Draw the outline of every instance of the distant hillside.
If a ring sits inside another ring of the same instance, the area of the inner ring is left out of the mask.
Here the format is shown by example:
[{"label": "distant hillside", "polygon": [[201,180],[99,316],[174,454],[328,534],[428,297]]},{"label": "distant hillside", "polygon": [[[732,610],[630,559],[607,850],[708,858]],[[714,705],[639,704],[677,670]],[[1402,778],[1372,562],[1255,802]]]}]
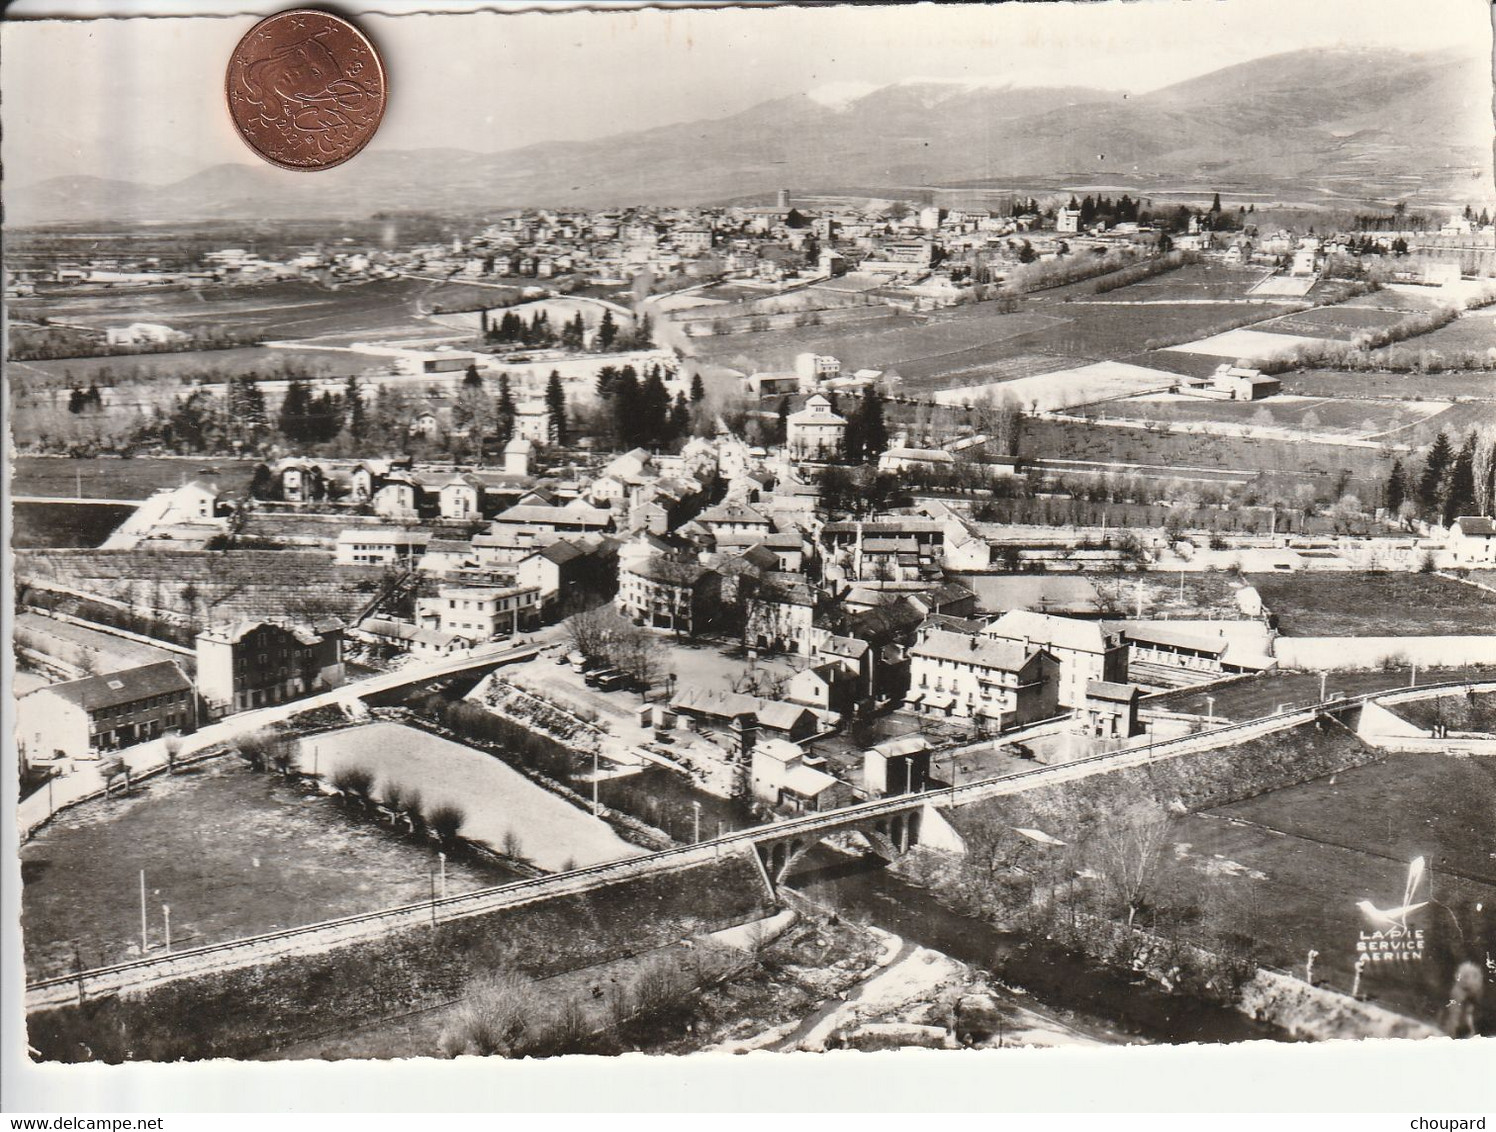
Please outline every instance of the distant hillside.
[{"label": "distant hillside", "polygon": [[6,209],[12,225],[87,219],[150,220],[298,216],[360,216],[379,209],[413,208],[464,211],[531,205],[591,207],[639,203],[706,203],[766,193],[781,185],[808,192],[850,185],[901,191],[919,187],[1029,179],[1035,186],[1102,179],[1144,187],[1229,185],[1293,199],[1466,201],[1490,196],[1490,73],[1465,55],[1348,51],[1299,51],[1259,59],[1140,96],[1082,88],[998,88],[939,82],[905,82],[826,97],[811,92],[761,103],[739,114],[581,142],[544,143],[496,154],[451,150],[368,151],[347,165],[312,175],[244,164],[220,165],[166,186],[71,177],[9,189]]}]

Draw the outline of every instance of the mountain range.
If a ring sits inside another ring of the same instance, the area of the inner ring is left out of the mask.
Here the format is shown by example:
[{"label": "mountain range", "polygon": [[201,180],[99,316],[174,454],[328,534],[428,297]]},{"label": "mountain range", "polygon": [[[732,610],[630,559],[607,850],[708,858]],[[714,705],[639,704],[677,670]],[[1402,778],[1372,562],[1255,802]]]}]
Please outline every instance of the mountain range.
[{"label": "mountain range", "polygon": [[847,83],[763,102],[734,115],[580,141],[548,142],[492,154],[460,149],[380,150],[376,143],[349,164],[316,174],[290,173],[255,163],[216,165],[165,185],[73,175],[7,189],[7,220],[13,225],[95,220],[148,221],[300,217],[354,218],[393,209],[472,213],[522,206],[585,207],[637,204],[700,204],[760,197],[782,186],[799,193],[847,191],[873,197],[1009,186],[1028,191],[1096,184],[1158,194],[1177,189],[1272,201],[1386,205],[1401,198],[1433,204],[1489,199],[1492,127],[1489,77],[1476,58],[1450,52],[1418,55],[1388,50],[1306,50],[1256,59],[1141,95],[1076,86],[1016,87],[912,79],[881,86]]}]

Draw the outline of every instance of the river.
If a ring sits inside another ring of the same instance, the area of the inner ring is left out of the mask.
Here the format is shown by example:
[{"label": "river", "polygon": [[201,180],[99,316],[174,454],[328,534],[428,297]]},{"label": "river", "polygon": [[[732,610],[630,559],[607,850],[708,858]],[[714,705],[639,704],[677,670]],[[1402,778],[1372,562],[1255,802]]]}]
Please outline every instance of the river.
[{"label": "river", "polygon": [[797,891],[847,917],[858,919],[987,972],[996,971],[1004,983],[1028,991],[1039,1007],[1074,1012],[1146,1041],[1176,1044],[1285,1039],[1280,1029],[1254,1021],[1236,1010],[1167,992],[1141,976],[1108,970],[1080,957],[1026,941],[1023,937],[949,909],[927,891],[895,876],[874,858],[855,858],[820,845],[808,853],[787,881]]},{"label": "river", "polygon": [[[790,886],[815,901],[985,971],[1000,967],[1002,982],[1029,992],[1039,1008],[1072,1012],[1097,1020],[1101,1025],[1142,1040],[1166,1043],[1216,1043],[1285,1038],[1282,1032],[1231,1009],[1169,993],[1145,978],[1100,968],[1090,960],[1027,944],[1023,938],[950,910],[926,890],[892,875],[876,857],[857,858],[817,845],[789,877]],[[719,822],[727,832],[753,823],[747,807],[698,790],[687,778],[660,766],[639,773],[602,781],[601,798],[607,805],[661,828],[679,841],[689,842],[695,834],[696,804],[700,806],[700,836],[715,837]],[[471,690],[473,680],[445,681],[440,693],[455,700]],[[571,785],[581,793],[589,792],[590,784],[579,781]]]}]

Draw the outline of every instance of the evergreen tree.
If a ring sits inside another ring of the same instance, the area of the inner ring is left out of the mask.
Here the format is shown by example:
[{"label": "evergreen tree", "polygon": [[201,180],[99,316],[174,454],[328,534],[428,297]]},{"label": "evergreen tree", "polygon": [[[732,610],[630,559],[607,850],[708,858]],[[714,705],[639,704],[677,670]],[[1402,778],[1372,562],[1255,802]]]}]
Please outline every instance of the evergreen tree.
[{"label": "evergreen tree", "polygon": [[705,395],[704,383],[699,371],[693,375],[690,391],[690,399],[693,404],[698,404],[704,399]]},{"label": "evergreen tree", "polygon": [[1476,436],[1472,430],[1451,465],[1445,497],[1442,519],[1445,525],[1450,524],[1455,518],[1472,514],[1475,509],[1475,490],[1474,467]]},{"label": "evergreen tree", "polygon": [[488,338],[491,328],[487,309],[480,310],[480,332],[485,340]]},{"label": "evergreen tree", "polygon": [[278,414],[278,428],[283,437],[289,441],[301,442],[313,439],[310,418],[312,407],[312,398],[308,384],[304,380],[294,379],[289,383]]},{"label": "evergreen tree", "polygon": [[788,419],[790,415],[791,404],[789,396],[785,396],[780,399],[777,412],[776,442],[781,445],[787,444]]},{"label": "evergreen tree", "polygon": [[70,413],[79,414],[83,412],[87,406],[87,396],[81,388],[74,387],[70,393],[68,407]]},{"label": "evergreen tree", "polygon": [[617,337],[618,329],[611,310],[605,310],[603,317],[599,325],[595,339],[595,344],[600,351],[607,351],[612,347]]},{"label": "evergreen tree", "polygon": [[639,414],[640,390],[634,366],[624,366],[618,373],[611,386],[611,414],[615,446],[630,449],[640,444],[640,427]]},{"label": "evergreen tree", "polygon": [[690,426],[690,408],[684,392],[678,392],[670,411],[667,433],[667,441],[672,443],[687,434]]},{"label": "evergreen tree", "polygon": [[249,492],[252,498],[259,500],[269,500],[273,498],[274,492],[274,478],[269,467],[264,463],[259,463],[254,466]]},{"label": "evergreen tree", "polygon": [[499,444],[506,445],[512,437],[516,412],[516,405],[512,394],[509,375],[505,372],[500,372],[498,379],[499,392],[496,401],[494,431]]},{"label": "evergreen tree", "polygon": [[567,440],[566,399],[559,372],[553,369],[549,377],[544,399],[547,411],[549,438],[551,445],[558,447],[564,446]]},{"label": "evergreen tree", "polygon": [[1384,506],[1389,515],[1395,517],[1407,496],[1407,485],[1404,470],[1400,460],[1394,460],[1384,491]]},{"label": "evergreen tree", "polygon": [[1424,469],[1419,484],[1418,501],[1426,517],[1438,515],[1445,492],[1446,476],[1454,458],[1454,453],[1446,433],[1441,430],[1437,435],[1426,457]]},{"label": "evergreen tree", "polygon": [[863,458],[870,461],[877,460],[887,448],[888,440],[883,401],[877,390],[869,386],[856,412],[860,426]]},{"label": "evergreen tree", "polygon": [[652,325],[652,318],[647,312],[639,316],[632,338],[635,346],[639,348],[648,348],[652,343],[653,332]]},{"label": "evergreen tree", "polygon": [[356,440],[362,440],[368,435],[369,429],[368,415],[357,375],[347,378],[343,399],[347,415],[347,427],[350,437]]},{"label": "evergreen tree", "polygon": [[1217,215],[1222,211],[1220,196],[1219,192],[1215,192],[1213,196],[1210,212]]},{"label": "evergreen tree", "polygon": [[599,398],[605,400],[611,397],[614,384],[620,374],[617,366],[608,365],[600,368],[597,375],[595,390]]},{"label": "evergreen tree", "polygon": [[670,397],[657,368],[652,368],[647,379],[641,384],[638,411],[641,443],[651,447],[659,446],[666,441],[669,428]]},{"label": "evergreen tree", "polygon": [[483,386],[483,379],[475,362],[470,362],[466,369],[463,381],[464,388],[481,390]]}]

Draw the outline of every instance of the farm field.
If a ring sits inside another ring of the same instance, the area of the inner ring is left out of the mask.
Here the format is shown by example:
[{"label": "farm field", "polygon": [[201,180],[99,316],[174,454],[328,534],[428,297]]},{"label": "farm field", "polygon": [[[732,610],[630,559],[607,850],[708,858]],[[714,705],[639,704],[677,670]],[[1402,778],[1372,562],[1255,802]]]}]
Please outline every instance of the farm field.
[{"label": "farm field", "polygon": [[[1045,311],[1064,320],[1058,324],[1010,339],[1007,345],[1017,350],[1101,359],[1112,359],[1154,348],[1157,343],[1182,341],[1211,334],[1213,329],[1246,317],[1266,319],[1288,311],[1287,305],[1255,304],[1249,308],[1234,303],[1160,303],[1137,309],[1118,302],[1087,300],[1048,306]],[[1114,299],[1125,295],[1130,287],[1109,293]]]},{"label": "farm field", "polygon": [[1425,856],[1429,869],[1422,894],[1437,900],[1415,913],[1409,923],[1426,931],[1426,957],[1420,962],[1367,964],[1360,989],[1374,999],[1432,1022],[1446,1003],[1455,965],[1496,946],[1496,863],[1488,854],[1496,826],[1489,800],[1496,791],[1496,761],[1416,755],[1398,756],[1184,818],[1175,825],[1159,886],[1171,899],[1196,900],[1207,906],[1213,925],[1252,937],[1265,951],[1269,965],[1301,971],[1309,949],[1316,949],[1315,975],[1342,992],[1351,989],[1359,931],[1371,926],[1356,904],[1363,899],[1385,908],[1399,903],[1411,858]]},{"label": "farm field", "polygon": [[[137,785],[132,796],[85,804],[59,816],[20,851],[23,885],[21,917],[28,977],[45,977],[73,969],[75,941],[87,968],[140,957],[139,872],[145,871],[148,896],[148,942],[153,953],[163,945],[161,904],[171,906],[172,948],[186,948],[429,899],[434,852],[421,844],[399,837],[366,816],[345,813],[335,801],[302,791],[273,775],[254,773],[232,756],[191,767],[175,776],[154,778]],[[518,877],[499,866],[451,855],[447,863],[448,894],[503,884]]]},{"label": "farm field", "polygon": [[1436,289],[1416,292],[1401,291],[1384,288],[1377,291],[1347,299],[1339,306],[1354,308],[1364,308],[1413,313],[1429,311],[1448,304],[1449,300]]},{"label": "farm field", "polygon": [[224,488],[242,488],[249,483],[255,461],[209,458],[160,458],[154,457],[77,459],[57,457],[19,456],[12,460],[11,493],[20,496],[108,499],[144,499],[161,488],[176,488],[196,478],[212,479]]},{"label": "farm field", "polygon": [[[218,350],[189,351],[143,355],[113,356],[6,362],[7,371],[15,385],[13,397],[24,393],[36,396],[45,391],[63,393],[72,388],[98,384],[109,402],[111,388],[165,384],[173,387],[222,382],[236,376],[251,374],[266,380],[296,376],[315,378],[339,378],[363,373],[373,368],[388,370],[388,360],[369,355],[292,347],[253,346]],[[165,394],[178,393],[178,388],[167,388]],[[66,397],[60,397],[58,405],[65,405]]]},{"label": "farm field", "polygon": [[[1329,497],[1342,471],[1351,477],[1345,488],[1365,499],[1377,498],[1391,462],[1379,450],[1326,443],[1164,432],[1040,418],[1026,420],[1020,442],[1020,456],[1040,459],[1064,452],[1068,459],[1174,467],[1245,471],[1258,477],[1264,489],[1279,484],[1309,484]],[[1257,501],[1250,489],[1235,501],[1246,506]]]},{"label": "farm field", "polygon": [[71,299],[66,296],[19,300],[13,305],[16,318],[45,316],[56,322],[102,327],[125,325],[138,321],[161,322],[183,331],[200,325],[227,326],[260,333],[271,338],[301,338],[329,332],[400,323],[420,328],[425,297],[444,285],[415,280],[398,279],[329,288],[305,281],[208,287],[173,293],[124,293]]},{"label": "farm field", "polygon": [[1254,328],[1239,328],[1207,336],[1163,349],[1192,354],[1213,356],[1226,361],[1245,359],[1259,362],[1283,356],[1301,347],[1318,348],[1327,340],[1320,336],[1296,335],[1288,333],[1274,333]]},{"label": "farm field", "polygon": [[1095,302],[1142,302],[1213,301],[1247,299],[1250,288],[1271,273],[1266,269],[1229,267],[1217,264],[1190,264],[1128,286],[1093,296]]},{"label": "farm field", "polygon": [[1000,384],[986,383],[943,388],[934,394],[938,404],[959,405],[977,402],[988,396],[996,396],[1033,411],[1056,411],[1170,386],[1173,375],[1120,362],[1102,361],[1040,375],[1017,378]]},{"label": "farm field", "polygon": [[[1214,699],[1214,715],[1223,720],[1249,720],[1273,714],[1282,706],[1301,707],[1320,702],[1320,675],[1312,672],[1270,672],[1265,674],[1221,684],[1206,690],[1179,690],[1144,701],[1149,705],[1176,711],[1205,715],[1210,709],[1206,699],[1207,694]],[[1326,679],[1325,694],[1327,698],[1348,697],[1409,686],[1414,675],[1409,669],[1387,671],[1351,671],[1330,673]],[[1442,669],[1429,672],[1420,672],[1417,677],[1422,683],[1467,679],[1475,681],[1496,679],[1496,669]]]},{"label": "farm field", "polygon": [[958,319],[941,316],[925,319],[908,316],[872,320],[841,326],[806,327],[693,340],[700,355],[731,364],[731,358],[750,358],[758,369],[791,369],[795,355],[806,350],[835,355],[847,370],[870,368],[903,370],[904,365],[915,362],[926,375],[945,358],[956,369],[968,370],[988,358],[996,360],[1021,351],[1004,350],[1002,343],[1026,332],[1050,325],[1057,320],[1047,314],[1004,314],[993,311],[982,316]]},{"label": "farm field", "polygon": [[133,507],[105,504],[12,502],[12,546],[16,548],[63,547],[97,547],[134,511]]},{"label": "farm field", "polygon": [[1085,409],[1087,417],[1152,421],[1197,426],[1218,424],[1235,429],[1270,429],[1300,431],[1307,435],[1342,436],[1351,439],[1403,439],[1394,435],[1450,408],[1448,403],[1435,401],[1413,402],[1319,398],[1280,395],[1258,402],[1223,401],[1179,394],[1151,394]]},{"label": "farm field", "polygon": [[1288,636],[1440,636],[1496,633],[1496,594],[1433,574],[1409,573],[1322,573],[1302,572],[1284,575],[1252,574],[1245,577],[1261,594],[1265,608],[1276,617],[1280,631]]},{"label": "farm field", "polygon": [[[1191,338],[1244,317],[1244,311],[1266,319],[1291,309],[1286,305],[1260,304],[1247,308],[1231,302],[1155,302],[1145,307],[1087,299],[1065,302],[1050,293],[1026,300],[1022,312],[998,314],[986,303],[922,319],[904,315],[845,326],[810,327],[693,340],[699,356],[740,369],[788,369],[799,352],[814,351],[838,356],[845,368],[895,369],[905,380],[904,392],[920,392],[1009,380],[1096,360],[1109,360],[1142,352],[1162,342]],[[1109,294],[1123,299],[1133,286]]]},{"label": "farm field", "polygon": [[1414,402],[1428,400],[1451,402],[1464,399],[1496,401],[1496,375],[1481,372],[1461,373],[1414,374],[1386,372],[1309,370],[1289,372],[1279,375],[1285,393],[1299,396],[1372,399],[1383,398]]},{"label": "farm field", "polygon": [[547,871],[559,871],[568,865],[583,866],[638,855],[642,850],[621,840],[606,823],[542,788],[495,757],[411,727],[383,721],[302,740],[297,756],[304,768],[316,759],[324,776],[344,765],[365,767],[376,775],[376,797],[390,780],[420,790],[427,805],[450,802],[461,806],[467,814],[462,835],[498,850],[510,833],[519,839],[520,853]]},{"label": "farm field", "polygon": [[1252,329],[1272,333],[1323,338],[1349,342],[1360,334],[1389,327],[1403,320],[1404,314],[1374,308],[1338,306],[1317,307],[1287,315],[1258,324]]},{"label": "farm field", "polygon": [[1487,350],[1496,349],[1496,305],[1467,312],[1448,324],[1426,334],[1407,339],[1401,345],[1405,347],[1444,351]]},{"label": "farm field", "polygon": [[248,483],[254,461],[201,457],[72,458],[39,456],[17,456],[11,460],[12,473],[11,492],[19,496],[107,499],[144,499],[161,488],[175,488],[196,478],[212,479],[227,487]]}]

